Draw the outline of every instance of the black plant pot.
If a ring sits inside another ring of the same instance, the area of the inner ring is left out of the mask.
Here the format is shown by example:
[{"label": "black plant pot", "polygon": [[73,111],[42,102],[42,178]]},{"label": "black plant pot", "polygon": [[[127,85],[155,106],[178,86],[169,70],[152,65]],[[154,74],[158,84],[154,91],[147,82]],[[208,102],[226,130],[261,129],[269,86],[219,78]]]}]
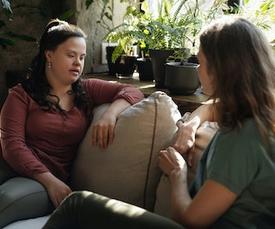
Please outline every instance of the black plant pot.
[{"label": "black plant pot", "polygon": [[136,57],[134,56],[120,56],[116,61],[115,63],[117,72],[116,71],[116,76],[121,77],[132,77],[135,70]]},{"label": "black plant pot", "polygon": [[139,77],[140,81],[152,81],[154,80],[152,67],[152,63],[150,58],[138,58],[137,61],[137,70],[139,74]]},{"label": "black plant pot", "polygon": [[194,63],[199,64],[198,57],[195,55],[193,55],[188,58],[188,63]]},{"label": "black plant pot", "polygon": [[113,76],[124,77],[132,77],[133,74],[135,70],[136,57],[134,56],[130,56],[122,55],[116,59],[115,63],[112,62],[112,54],[115,48],[116,47],[112,47],[108,46],[107,48],[106,46],[107,60],[109,70],[109,74]]},{"label": "black plant pot", "polygon": [[197,68],[198,65],[194,63],[188,63],[182,64],[179,62],[172,62],[166,64],[166,68],[165,85],[172,94],[185,95],[190,95],[194,93],[199,86],[200,85]]},{"label": "black plant pot", "polygon": [[106,49],[106,53],[107,57],[106,55],[108,65],[109,73],[109,75],[115,76],[117,71],[116,66],[116,64],[112,62],[112,54],[114,50],[117,47],[111,46],[107,46]]},{"label": "black plant pot", "polygon": [[169,56],[173,54],[174,51],[172,50],[149,50],[149,54],[151,58],[153,71],[153,75],[155,80],[155,87],[158,88],[165,88],[164,81],[165,83],[165,66],[166,60]]}]

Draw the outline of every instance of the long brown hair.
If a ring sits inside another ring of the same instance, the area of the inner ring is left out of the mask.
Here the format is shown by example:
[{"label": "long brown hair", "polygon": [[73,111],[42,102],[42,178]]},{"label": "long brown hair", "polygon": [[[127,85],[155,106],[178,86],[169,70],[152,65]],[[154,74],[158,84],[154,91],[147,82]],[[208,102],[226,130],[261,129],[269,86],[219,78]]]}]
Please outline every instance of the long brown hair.
[{"label": "long brown hair", "polygon": [[274,97],[275,89],[275,65],[274,54],[269,43],[260,30],[254,25],[245,19],[239,18],[232,19],[227,18],[214,23],[201,34],[200,39],[201,49],[205,56],[207,61],[207,70],[212,79],[214,90],[213,97],[216,101],[215,106],[215,110],[217,113],[219,126],[232,129],[242,125],[244,120],[251,117],[256,121],[258,129],[264,138],[271,133],[275,134],[275,101]]}]

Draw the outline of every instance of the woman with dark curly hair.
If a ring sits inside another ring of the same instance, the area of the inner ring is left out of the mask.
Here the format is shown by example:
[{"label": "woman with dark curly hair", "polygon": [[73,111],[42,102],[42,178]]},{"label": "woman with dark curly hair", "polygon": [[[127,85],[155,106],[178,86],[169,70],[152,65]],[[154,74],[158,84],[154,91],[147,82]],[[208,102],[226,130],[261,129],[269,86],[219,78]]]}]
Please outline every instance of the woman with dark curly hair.
[{"label": "woman with dark curly hair", "polygon": [[240,18],[235,19],[227,18],[211,25],[200,35],[199,68],[199,73],[204,92],[212,96],[214,100],[213,106],[215,118],[220,128],[206,149],[200,163],[192,190],[188,190],[187,181],[187,164],[180,153],[171,147],[160,152],[159,159],[160,168],[169,177],[170,187],[171,213],[174,221],[168,219],[134,206],[89,192],[76,192],[71,195],[57,208],[43,228],[47,229],[62,228],[108,228],[112,227],[125,228],[189,228],[256,228],[274,228],[275,222],[275,122],[275,68],[274,53],[262,33],[251,22]]},{"label": "woman with dark curly hair", "polygon": [[94,145],[105,148],[112,143],[114,136],[114,129],[118,114],[131,105],[141,100],[143,96],[140,91],[128,85],[122,84],[114,84],[109,82],[93,79],[82,80],[81,76],[83,69],[86,52],[86,36],[82,30],[76,26],[57,19],[48,23],[39,43],[39,52],[32,62],[31,71],[26,80],[11,89],[1,111],[1,145],[3,158],[19,175],[31,178],[41,183],[46,189],[53,204],[56,208],[66,196],[72,192],[68,184],[70,169],[76,154],[78,146],[85,134],[91,119],[91,112],[93,107],[104,103],[112,103],[98,122],[94,124],[91,140]]}]

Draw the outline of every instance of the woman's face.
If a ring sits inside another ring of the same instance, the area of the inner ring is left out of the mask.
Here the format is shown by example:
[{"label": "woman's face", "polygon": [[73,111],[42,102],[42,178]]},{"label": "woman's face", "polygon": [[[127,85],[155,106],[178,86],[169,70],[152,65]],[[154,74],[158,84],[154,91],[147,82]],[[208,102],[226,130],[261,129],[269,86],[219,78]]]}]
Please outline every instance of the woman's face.
[{"label": "woman's face", "polygon": [[52,66],[48,67],[46,64],[46,70],[48,79],[50,82],[57,81],[64,85],[68,85],[73,83],[79,78],[82,73],[84,65],[84,61],[86,53],[86,42],[84,38],[78,37],[71,37],[64,42],[57,46],[56,50],[49,50],[45,52],[46,57],[47,61]]},{"label": "woman's face", "polygon": [[198,57],[199,61],[199,65],[198,69],[199,77],[202,87],[203,93],[207,95],[212,95],[213,93],[213,87],[211,78],[213,78],[208,74],[207,67],[207,61],[205,56],[202,50],[202,48],[199,49]]}]

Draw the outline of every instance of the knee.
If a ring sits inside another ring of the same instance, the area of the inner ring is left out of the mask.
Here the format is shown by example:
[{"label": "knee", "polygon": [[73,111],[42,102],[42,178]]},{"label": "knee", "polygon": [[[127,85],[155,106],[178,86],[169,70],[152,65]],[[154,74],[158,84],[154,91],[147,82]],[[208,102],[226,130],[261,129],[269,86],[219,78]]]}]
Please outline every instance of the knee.
[{"label": "knee", "polygon": [[36,199],[44,200],[48,203],[48,198],[47,193],[43,186],[39,183],[31,179],[20,177],[17,177],[10,179],[3,183],[0,187],[0,212],[9,207],[14,203],[18,204],[21,201],[25,202],[25,200],[31,200],[35,203]]},{"label": "knee", "polygon": [[97,194],[87,191],[75,191],[71,193],[64,201],[64,203],[66,203],[72,205],[82,205],[85,201],[87,198],[91,198],[93,196]]},{"label": "knee", "polygon": [[43,186],[39,183],[33,180],[27,178],[19,177],[15,177],[4,182],[0,187],[0,227],[2,228],[4,225],[16,220],[23,219],[40,216],[47,214],[52,210],[52,206],[49,201],[47,193]]},{"label": "knee", "polygon": [[86,209],[91,207],[89,206],[105,205],[110,199],[107,197],[88,191],[74,191],[76,192],[72,192],[63,202],[61,206],[63,207],[61,208],[71,209],[71,210],[75,209],[79,210],[80,209]]}]

